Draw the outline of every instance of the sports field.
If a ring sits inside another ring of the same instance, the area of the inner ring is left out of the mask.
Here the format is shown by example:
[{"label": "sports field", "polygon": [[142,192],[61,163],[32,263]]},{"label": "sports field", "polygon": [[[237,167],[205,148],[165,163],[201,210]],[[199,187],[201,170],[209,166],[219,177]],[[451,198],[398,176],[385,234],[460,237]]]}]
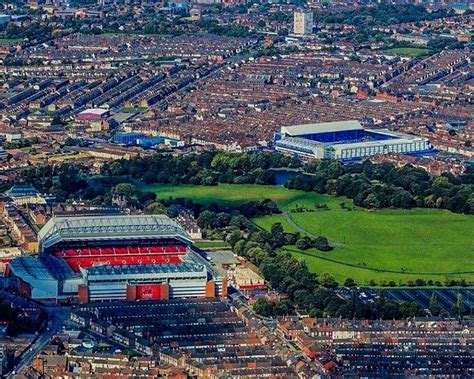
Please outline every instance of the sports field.
[{"label": "sports field", "polygon": [[420,56],[420,57],[429,55],[431,53],[430,49],[423,48],[405,47],[400,47],[398,48],[393,48],[387,51],[389,52],[389,53],[406,56],[412,56],[416,57]]},{"label": "sports field", "polygon": [[[192,186],[148,186],[143,189],[156,191],[158,198],[180,197],[191,198],[197,203],[208,204],[215,202],[221,205],[236,206],[246,201],[272,198],[285,213],[256,219],[253,221],[259,226],[268,230],[274,222],[281,222],[287,231],[297,230],[304,231],[316,236],[321,234],[329,238],[337,246],[333,251],[326,253],[315,250],[299,251],[293,247],[286,248],[297,258],[306,260],[311,269],[318,273],[329,272],[342,283],[349,276],[363,286],[373,280],[379,284],[385,281],[393,281],[397,284],[420,278],[444,283],[446,279],[465,279],[474,282],[474,217],[445,211],[428,209],[398,210],[387,209],[374,211],[356,207],[348,199],[293,190],[288,190],[279,186],[237,185],[220,185],[215,187]],[[317,209],[315,204],[327,204],[328,210]]]}]

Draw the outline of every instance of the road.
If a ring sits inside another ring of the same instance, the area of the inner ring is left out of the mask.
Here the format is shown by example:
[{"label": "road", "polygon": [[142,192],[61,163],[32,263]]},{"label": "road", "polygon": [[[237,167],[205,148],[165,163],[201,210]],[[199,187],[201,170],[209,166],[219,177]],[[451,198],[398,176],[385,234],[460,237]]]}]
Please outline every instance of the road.
[{"label": "road", "polygon": [[46,310],[48,314],[48,322],[46,330],[43,333],[39,334],[37,338],[29,348],[23,352],[12,371],[7,378],[12,379],[30,365],[33,359],[50,341],[53,336],[60,331],[65,322],[69,317],[71,311],[69,307],[47,307]]}]

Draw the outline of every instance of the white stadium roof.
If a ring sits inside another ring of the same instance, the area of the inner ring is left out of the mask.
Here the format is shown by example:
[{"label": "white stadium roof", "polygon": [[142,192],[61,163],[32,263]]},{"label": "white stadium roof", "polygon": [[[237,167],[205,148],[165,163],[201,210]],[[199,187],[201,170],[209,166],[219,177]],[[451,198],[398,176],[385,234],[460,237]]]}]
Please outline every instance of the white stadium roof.
[{"label": "white stadium roof", "polygon": [[281,133],[291,136],[297,136],[307,134],[321,133],[328,132],[344,131],[351,130],[359,130],[364,129],[358,120],[350,120],[348,121],[328,122],[320,123],[316,123],[304,124],[289,126],[285,126],[281,128]]},{"label": "white stadium roof", "polygon": [[108,215],[106,216],[58,217],[58,216],[51,218],[40,231],[38,235],[41,249],[47,248],[59,242],[67,240],[71,241],[92,240],[104,240],[142,238],[146,239],[155,238],[178,238],[186,242],[191,242],[191,239],[184,229],[175,221],[164,215]]}]

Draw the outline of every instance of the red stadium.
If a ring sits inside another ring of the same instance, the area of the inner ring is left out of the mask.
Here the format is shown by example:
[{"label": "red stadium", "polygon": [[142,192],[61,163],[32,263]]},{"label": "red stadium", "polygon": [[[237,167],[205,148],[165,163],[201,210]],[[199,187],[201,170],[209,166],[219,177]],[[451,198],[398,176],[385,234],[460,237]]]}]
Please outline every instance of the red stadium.
[{"label": "red stadium", "polygon": [[87,268],[97,265],[126,265],[180,263],[187,251],[187,247],[191,242],[181,227],[166,216],[114,216],[112,217],[66,217],[56,218],[42,229],[39,235],[40,249],[40,254],[52,255],[63,259],[75,272],[79,272],[81,268]]},{"label": "red stadium", "polygon": [[132,216],[114,215],[108,216],[54,217],[39,231],[39,259],[31,257],[21,257],[10,264],[12,271],[22,285],[29,290],[31,298],[61,301],[65,299],[76,299],[80,302],[114,300],[137,300],[198,297],[226,296],[226,285],[221,277],[208,266],[206,261],[191,249],[192,242],[183,228],[175,221],[163,215],[138,215]]},{"label": "red stadium", "polygon": [[80,244],[73,244],[69,243],[65,246],[57,245],[50,249],[46,249],[47,253],[63,259],[75,272],[79,272],[81,268],[86,268],[98,265],[125,265],[148,264],[177,263],[182,262],[182,258],[186,253],[187,249],[186,245],[175,240],[167,240],[163,239],[158,241],[127,241],[127,244],[94,243]]}]

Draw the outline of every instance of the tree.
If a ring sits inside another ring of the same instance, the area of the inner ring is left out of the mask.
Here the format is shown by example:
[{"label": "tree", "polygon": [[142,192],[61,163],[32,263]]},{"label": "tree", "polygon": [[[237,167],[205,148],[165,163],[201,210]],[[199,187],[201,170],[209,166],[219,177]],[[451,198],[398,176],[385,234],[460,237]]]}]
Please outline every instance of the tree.
[{"label": "tree", "polygon": [[430,313],[434,316],[438,316],[440,313],[440,308],[438,302],[437,294],[434,291],[431,297],[429,305],[429,309]]},{"label": "tree", "polygon": [[230,226],[236,227],[242,230],[247,229],[248,229],[252,224],[246,217],[239,213],[232,216],[230,222]]},{"label": "tree", "polygon": [[323,273],[320,278],[320,282],[323,287],[329,288],[333,288],[337,287],[338,283],[335,280],[331,274],[327,273]]},{"label": "tree", "polygon": [[282,224],[279,222],[272,224],[271,228],[271,232],[273,236],[275,236],[280,235],[284,233],[284,230]]},{"label": "tree", "polygon": [[417,317],[421,315],[422,313],[420,308],[417,304],[412,302],[402,301],[399,306],[402,318]]},{"label": "tree", "polygon": [[228,213],[222,212],[220,212],[215,215],[215,218],[212,225],[219,228],[227,227],[229,225],[231,218],[231,217]]},{"label": "tree", "polygon": [[233,247],[235,246],[238,241],[240,241],[241,237],[241,233],[239,231],[235,230],[226,236],[226,241]]},{"label": "tree", "polygon": [[287,241],[282,224],[280,223],[273,223],[271,227],[271,233],[273,241],[273,246],[276,247],[280,247],[286,244]]},{"label": "tree", "polygon": [[238,255],[242,255],[244,252],[244,250],[246,242],[244,239],[241,239],[234,244],[236,245],[233,245],[233,251]]},{"label": "tree", "polygon": [[167,208],[162,204],[156,202],[152,202],[145,207],[144,212],[146,214],[167,214]]},{"label": "tree", "polygon": [[312,247],[312,243],[311,238],[307,236],[304,236],[302,237],[296,241],[296,247],[301,250],[306,250]]},{"label": "tree", "polygon": [[203,229],[207,228],[211,228],[214,222],[215,217],[215,213],[214,213],[210,211],[206,210],[202,212],[201,213],[197,220],[197,224]]},{"label": "tree", "polygon": [[465,307],[464,298],[462,294],[458,294],[456,300],[455,304],[454,304],[452,309],[452,313],[460,318],[462,318],[464,314]]},{"label": "tree", "polygon": [[364,205],[369,208],[380,208],[381,204],[379,200],[375,194],[371,193],[369,193],[366,198],[364,202]]},{"label": "tree", "polygon": [[257,314],[265,317],[269,317],[273,316],[274,310],[274,303],[264,298],[260,298],[254,303],[253,307],[253,311]]},{"label": "tree", "polygon": [[333,249],[333,248],[329,243],[328,239],[326,237],[320,236],[313,241],[313,243],[314,247],[321,251],[329,251]]},{"label": "tree", "polygon": [[55,115],[52,120],[52,123],[50,123],[54,126],[62,126],[63,124],[61,117],[57,115]]},{"label": "tree", "polygon": [[347,278],[344,283],[345,288],[346,287],[350,287],[348,288],[354,287],[356,286],[356,282],[351,278]]},{"label": "tree", "polygon": [[80,168],[76,166],[71,164],[64,164],[59,169],[58,182],[59,186],[59,190],[64,191],[68,194],[74,194],[78,191],[82,189],[87,187],[87,182],[81,178],[81,173]]},{"label": "tree", "polygon": [[263,260],[263,259],[267,257],[267,255],[266,251],[259,247],[255,247],[250,249],[246,252],[246,254],[247,258],[251,261],[258,266],[260,265]]},{"label": "tree", "polygon": [[132,184],[128,183],[119,183],[113,188],[112,193],[118,195],[124,196],[128,198],[130,198],[134,196],[137,192],[137,188]]}]

